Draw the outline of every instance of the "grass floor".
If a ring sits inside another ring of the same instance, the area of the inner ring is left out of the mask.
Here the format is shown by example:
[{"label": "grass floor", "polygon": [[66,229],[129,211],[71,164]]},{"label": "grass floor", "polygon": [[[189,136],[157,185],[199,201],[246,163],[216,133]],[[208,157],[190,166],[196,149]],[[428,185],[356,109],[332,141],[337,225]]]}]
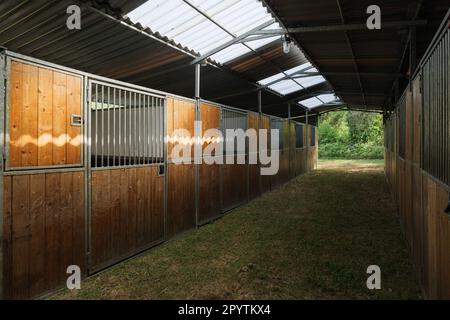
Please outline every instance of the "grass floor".
[{"label": "grass floor", "polygon": [[[222,219],[166,243],[141,256],[122,263],[83,282],[81,290],[76,292],[63,291],[51,298],[58,299],[286,299],[418,299],[420,295],[406,246],[395,213],[395,207],[391,199],[384,176],[382,161],[338,161],[321,161],[317,171],[295,179],[282,187],[228,214]],[[374,264],[380,266],[382,274],[382,290],[371,291],[366,288],[367,267]]]}]

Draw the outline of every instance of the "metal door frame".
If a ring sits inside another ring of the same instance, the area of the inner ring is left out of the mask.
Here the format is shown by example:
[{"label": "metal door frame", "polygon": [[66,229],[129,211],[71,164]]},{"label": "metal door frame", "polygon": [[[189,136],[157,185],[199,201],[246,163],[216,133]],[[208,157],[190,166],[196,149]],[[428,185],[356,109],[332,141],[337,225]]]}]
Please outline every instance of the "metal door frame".
[{"label": "metal door frame", "polygon": [[[99,271],[92,263],[92,173],[96,171],[107,170],[116,170],[132,168],[149,167],[164,167],[163,206],[163,236],[160,241],[155,242],[155,244],[148,244],[149,248],[154,246],[167,240],[167,210],[168,188],[168,157],[167,136],[168,132],[167,117],[167,107],[168,95],[153,90],[119,81],[91,75],[85,75],[85,89],[86,93],[85,106],[87,128],[86,135],[86,150],[85,154],[86,172],[86,201],[85,199],[86,213],[85,224],[86,236],[85,240],[86,246],[86,271],[88,276],[94,274]],[[117,89],[151,96],[162,100],[162,135],[162,162],[158,163],[140,164],[126,165],[99,167],[93,168],[91,159],[92,153],[92,121],[90,104],[92,100],[92,86],[95,84]],[[131,251],[125,255],[130,258],[138,252]],[[112,265],[124,259],[111,263]]]}]

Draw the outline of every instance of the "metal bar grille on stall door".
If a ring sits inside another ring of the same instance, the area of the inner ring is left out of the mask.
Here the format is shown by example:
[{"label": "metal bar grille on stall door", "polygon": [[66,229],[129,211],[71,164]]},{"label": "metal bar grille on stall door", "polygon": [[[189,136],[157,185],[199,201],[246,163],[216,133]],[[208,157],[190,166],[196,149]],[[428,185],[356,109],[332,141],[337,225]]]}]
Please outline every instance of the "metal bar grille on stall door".
[{"label": "metal bar grille on stall door", "polygon": [[91,111],[91,163],[93,168],[149,165],[164,163],[164,98],[141,92],[103,84],[96,82],[92,82],[90,107]]}]

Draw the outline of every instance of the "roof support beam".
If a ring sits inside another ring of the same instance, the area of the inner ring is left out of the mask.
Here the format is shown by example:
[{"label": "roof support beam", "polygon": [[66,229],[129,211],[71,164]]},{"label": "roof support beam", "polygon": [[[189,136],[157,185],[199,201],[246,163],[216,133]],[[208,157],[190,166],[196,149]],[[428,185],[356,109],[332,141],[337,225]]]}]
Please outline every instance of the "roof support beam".
[{"label": "roof support beam", "polygon": [[[355,70],[358,75],[357,77],[361,92],[363,103],[365,106],[366,104],[366,100],[362,83],[361,77],[359,74],[359,69],[358,65],[354,51],[350,38],[346,30],[345,32],[345,36],[351,55],[353,59],[354,65]],[[337,0],[337,4],[339,11],[342,23],[342,25],[345,25],[345,20],[342,7],[340,0]]]},{"label": "roof support beam", "polygon": [[327,75],[330,76],[356,76],[361,75],[359,76],[376,77],[399,78],[403,78],[405,76],[402,74],[398,73],[377,73],[361,72],[357,73],[353,72],[306,72],[302,73],[299,73],[298,76],[300,78],[311,76]]},{"label": "roof support beam", "polygon": [[283,76],[282,78],[272,81],[262,86],[265,88],[268,87],[277,83],[285,80],[294,79],[296,75],[304,73],[308,70],[315,68],[313,66],[309,66],[304,68],[303,68],[300,70],[291,74]]},{"label": "roof support beam", "polygon": [[248,37],[252,35],[257,31],[265,28],[269,26],[275,22],[275,20],[273,19],[261,25],[260,25],[253,29],[239,36],[238,36],[224,44],[212,50],[205,54],[198,57],[191,62],[191,64],[196,64],[203,61],[213,55],[225,49],[230,46],[231,46]]},{"label": "roof support beam", "polygon": [[[303,33],[324,32],[347,31],[356,31],[365,30],[370,31],[365,24],[343,24],[339,25],[331,25],[315,26],[305,27],[289,28],[286,30],[264,30],[258,31],[253,34],[258,35],[271,35],[269,36],[283,35],[287,32],[288,33]],[[414,21],[401,21],[383,22],[382,29],[386,29],[407,28],[414,27],[423,26],[427,24],[427,20],[418,20]]]}]

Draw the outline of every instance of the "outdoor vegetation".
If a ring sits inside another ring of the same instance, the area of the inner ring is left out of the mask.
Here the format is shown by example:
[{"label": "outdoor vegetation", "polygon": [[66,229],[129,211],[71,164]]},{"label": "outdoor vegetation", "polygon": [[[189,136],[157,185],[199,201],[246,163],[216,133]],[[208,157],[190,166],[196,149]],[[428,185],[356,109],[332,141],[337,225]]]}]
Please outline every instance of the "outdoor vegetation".
[{"label": "outdoor vegetation", "polygon": [[353,111],[339,111],[325,114],[320,117],[319,124],[319,157],[323,159],[383,159],[383,124],[382,115],[374,113],[370,113]]}]

